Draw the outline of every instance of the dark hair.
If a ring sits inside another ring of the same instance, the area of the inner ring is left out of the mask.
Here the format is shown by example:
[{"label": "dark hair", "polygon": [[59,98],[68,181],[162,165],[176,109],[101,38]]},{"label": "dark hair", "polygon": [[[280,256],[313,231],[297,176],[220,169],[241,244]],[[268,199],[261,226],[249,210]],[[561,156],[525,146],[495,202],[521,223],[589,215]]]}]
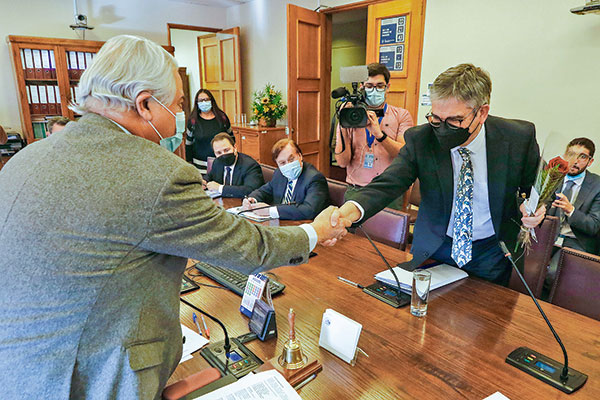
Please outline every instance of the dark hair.
[{"label": "dark hair", "polygon": [[576,138],[570,141],[568,145],[567,144],[567,149],[573,146],[582,146],[588,149],[590,157],[593,157],[595,152],[595,146],[591,139],[581,137],[583,138]]},{"label": "dark hair", "polygon": [[287,145],[291,145],[296,150],[298,154],[302,155],[302,152],[298,145],[291,139],[286,138],[282,138],[284,139],[281,139],[275,143],[272,149],[272,158],[275,163],[277,158],[281,152]]},{"label": "dark hair", "polygon": [[383,75],[385,80],[386,84],[389,84],[390,78],[390,73],[388,69],[385,65],[378,63],[372,63],[367,65],[368,71],[368,76],[371,77],[378,75]]},{"label": "dark hair", "polygon": [[224,140],[228,140],[231,145],[233,146],[235,145],[235,141],[234,139],[229,133],[225,132],[222,132],[218,134],[211,140],[211,146],[213,146],[215,142]]},{"label": "dark hair", "polygon": [[195,95],[193,108],[188,120],[188,124],[195,125],[196,121],[200,118],[199,113],[197,102],[198,104],[198,98],[201,93],[205,93],[209,98],[212,106],[212,110],[216,117],[220,119],[224,124],[227,120],[227,115],[219,108],[213,95],[208,89],[200,89]]},{"label": "dark hair", "polygon": [[56,117],[52,117],[48,118],[47,129],[48,132],[52,132],[52,129],[54,125],[65,126],[71,121],[69,118],[61,116],[54,116]]}]

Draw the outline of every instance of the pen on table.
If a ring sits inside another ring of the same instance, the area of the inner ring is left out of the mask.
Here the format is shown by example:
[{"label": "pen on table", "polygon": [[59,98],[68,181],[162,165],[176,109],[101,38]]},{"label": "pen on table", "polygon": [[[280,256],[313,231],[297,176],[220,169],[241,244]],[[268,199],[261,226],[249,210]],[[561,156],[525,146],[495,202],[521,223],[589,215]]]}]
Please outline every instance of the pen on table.
[{"label": "pen on table", "polygon": [[209,330],[206,324],[206,322],[204,317],[205,316],[201,314],[201,318],[204,326],[205,334],[207,339],[210,339],[210,335]]},{"label": "pen on table", "polygon": [[352,286],[356,287],[360,289],[363,289],[364,287],[363,285],[359,284],[344,278],[340,276],[338,276],[338,280],[339,280]]},{"label": "pen on table", "polygon": [[198,332],[201,336],[203,335],[202,330],[199,325],[198,321],[197,316],[194,312],[193,315],[193,320],[197,328]]}]

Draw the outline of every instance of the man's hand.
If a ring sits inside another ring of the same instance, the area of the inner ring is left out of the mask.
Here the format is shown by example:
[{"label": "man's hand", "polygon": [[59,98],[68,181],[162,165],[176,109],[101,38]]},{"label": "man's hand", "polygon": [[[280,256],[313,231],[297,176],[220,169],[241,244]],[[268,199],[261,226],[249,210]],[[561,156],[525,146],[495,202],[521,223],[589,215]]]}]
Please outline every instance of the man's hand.
[{"label": "man's hand", "polygon": [[270,215],[269,211],[270,205],[266,203],[262,202],[255,202],[251,204],[250,205],[250,209],[256,214],[260,216],[268,216]]},{"label": "man's hand", "polygon": [[203,178],[202,181],[202,186],[205,191],[207,188],[207,183]]},{"label": "man's hand", "polygon": [[541,223],[544,218],[546,213],[546,208],[544,204],[537,210],[533,216],[529,216],[525,208],[524,202],[519,206],[523,216],[521,219],[523,225],[527,228],[535,228]]},{"label": "man's hand", "polygon": [[355,204],[350,202],[347,202],[343,204],[338,213],[333,213],[330,222],[333,227],[338,224],[340,218],[346,219],[352,223],[357,222],[361,217],[361,212]]},{"label": "man's hand", "polygon": [[219,190],[220,184],[214,181],[212,181],[205,184],[209,191],[210,190],[216,192]]},{"label": "man's hand", "polygon": [[564,195],[564,194],[561,193],[557,194],[557,198],[558,197],[552,204],[553,207],[559,208],[563,210],[566,214],[570,214],[574,211],[574,207],[570,202],[568,198]]},{"label": "man's hand", "polygon": [[378,119],[375,112],[370,110],[367,111],[368,122],[367,127],[376,138],[379,139],[384,136],[380,126]]},{"label": "man's hand", "polygon": [[337,241],[347,234],[346,228],[350,226],[352,222],[340,215],[340,209],[334,206],[330,206],[319,214],[311,224],[317,233],[319,243],[324,246],[333,246]]},{"label": "man's hand", "polygon": [[251,209],[252,204],[253,204],[257,203],[256,199],[251,197],[246,197],[245,199],[244,197],[242,204],[242,208],[243,210],[247,210]]}]

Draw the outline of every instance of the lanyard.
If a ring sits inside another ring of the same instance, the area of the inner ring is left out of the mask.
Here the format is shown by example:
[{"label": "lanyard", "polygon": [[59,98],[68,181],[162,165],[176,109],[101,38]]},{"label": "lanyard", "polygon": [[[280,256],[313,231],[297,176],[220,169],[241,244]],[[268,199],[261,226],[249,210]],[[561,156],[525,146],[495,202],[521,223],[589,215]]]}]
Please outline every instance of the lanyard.
[{"label": "lanyard", "polygon": [[[366,128],[365,127],[366,134],[366,138],[368,147],[371,148],[373,143],[375,139],[375,136],[370,134],[370,131]],[[384,114],[385,115],[387,108],[387,102],[384,106],[383,110]],[[381,116],[380,118],[379,116],[378,122],[380,125],[383,118],[383,116]]]}]

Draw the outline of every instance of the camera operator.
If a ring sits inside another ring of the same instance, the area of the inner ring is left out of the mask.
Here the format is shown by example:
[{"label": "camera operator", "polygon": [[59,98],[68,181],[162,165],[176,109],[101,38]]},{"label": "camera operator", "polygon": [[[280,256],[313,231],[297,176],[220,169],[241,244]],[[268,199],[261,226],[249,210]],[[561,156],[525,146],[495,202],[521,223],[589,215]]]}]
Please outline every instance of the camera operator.
[{"label": "camera operator", "polygon": [[[340,167],[346,168],[346,180],[349,185],[361,187],[367,185],[373,178],[381,174],[390,164],[404,144],[404,132],[409,128],[414,126],[412,118],[407,110],[387,104],[386,97],[389,87],[390,73],[386,66],[378,63],[368,64],[368,80],[361,84],[361,88],[365,93],[366,102],[368,106],[368,122],[366,128],[342,128],[338,123],[336,137],[335,158]],[[396,200],[388,206],[399,210],[402,205],[400,200]],[[383,110],[383,117],[378,117],[375,110]],[[342,147],[342,135],[346,145]],[[352,106],[348,102],[345,106]],[[353,187],[347,190],[352,191]]]}]

